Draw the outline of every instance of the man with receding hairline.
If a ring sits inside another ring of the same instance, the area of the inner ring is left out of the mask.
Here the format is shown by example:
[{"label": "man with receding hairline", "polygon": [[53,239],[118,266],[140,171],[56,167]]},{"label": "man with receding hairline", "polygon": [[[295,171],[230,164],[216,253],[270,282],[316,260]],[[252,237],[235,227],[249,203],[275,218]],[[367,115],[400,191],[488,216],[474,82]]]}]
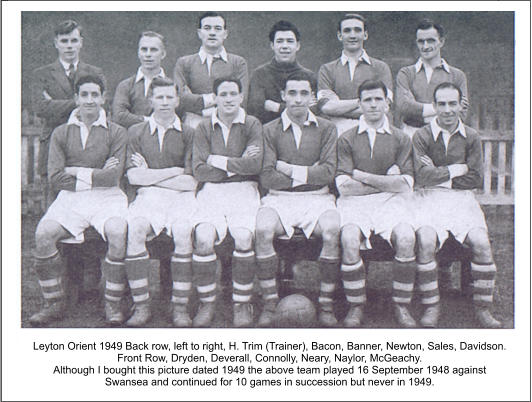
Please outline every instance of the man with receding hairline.
[{"label": "man with receding hairline", "polygon": [[356,96],[359,85],[369,79],[382,81],[386,85],[390,102],[393,101],[393,83],[390,69],[388,65],[382,61],[369,56],[364,48],[364,43],[368,38],[368,24],[365,18],[358,14],[349,13],[343,16],[338,23],[337,32],[338,40],[342,43],[343,49],[341,57],[320,67],[318,78],[318,105],[322,114],[326,115],[336,124],[339,135],[358,124],[358,120],[361,114],[360,101]]},{"label": "man with receding hairline", "polygon": [[225,17],[216,12],[206,12],[199,17],[197,33],[202,43],[198,53],[178,58],[174,71],[174,81],[177,85],[181,96],[181,109],[186,113],[184,123],[194,128],[200,123],[202,117],[211,116],[215,108],[215,95],[212,91],[214,80],[221,77],[233,77],[241,81],[243,98],[242,107],[246,106],[249,80],[246,60],[240,56],[225,51],[224,42],[228,35]]},{"label": "man with receding hairline", "polygon": [[153,31],[145,31],[141,33],[138,44],[138,57],[141,65],[138,69],[136,74],[126,79],[119,83],[116,89],[113,101],[112,109],[113,113],[112,117],[114,121],[126,128],[143,121],[147,121],[152,111],[151,103],[147,95],[152,81],[155,77],[166,77],[165,73],[160,64],[166,55],[165,45],[163,36]]},{"label": "man with receding hairline", "polygon": [[461,118],[465,120],[469,106],[466,75],[460,70],[448,64],[441,56],[441,50],[445,43],[445,33],[442,26],[427,19],[420,22],[416,28],[416,44],[421,56],[414,65],[403,67],[397,74],[397,103],[403,125],[403,131],[412,137],[415,131],[431,121],[436,115],[432,102],[433,92],[437,85],[444,82],[450,82],[458,86],[462,93],[462,105]]}]

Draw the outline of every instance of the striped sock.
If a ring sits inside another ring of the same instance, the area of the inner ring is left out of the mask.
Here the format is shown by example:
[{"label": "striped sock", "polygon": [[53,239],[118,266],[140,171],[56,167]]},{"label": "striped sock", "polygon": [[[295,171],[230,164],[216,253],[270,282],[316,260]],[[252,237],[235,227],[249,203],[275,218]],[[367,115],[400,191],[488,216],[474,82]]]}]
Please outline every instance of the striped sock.
[{"label": "striped sock", "polygon": [[202,256],[194,254],[192,257],[192,262],[194,281],[199,295],[200,301],[205,303],[210,302],[214,302],[216,297],[216,277],[217,259],[216,254],[206,255],[208,256]]},{"label": "striped sock", "polygon": [[183,254],[173,253],[171,260],[171,272],[173,284],[172,289],[172,303],[181,304],[186,304],[188,303],[192,285],[192,254]]},{"label": "striped sock", "polygon": [[332,259],[320,257],[319,261],[320,277],[320,292],[318,300],[321,307],[325,310],[332,311],[333,299],[333,294],[337,280],[337,277],[339,269],[340,260],[336,258]]},{"label": "striped sock", "polygon": [[64,296],[64,291],[61,278],[61,273],[63,266],[61,257],[58,250],[53,254],[46,257],[39,257],[35,256],[35,262],[34,269],[37,274],[40,287],[45,301],[50,302],[54,302],[63,298]]},{"label": "striped sock", "polygon": [[245,303],[251,300],[253,289],[253,282],[255,274],[255,254],[253,250],[243,251],[234,250],[233,254],[232,263],[233,297],[233,302],[240,303]]},{"label": "striped sock", "polygon": [[366,271],[362,260],[360,260],[356,263],[352,264],[342,264],[341,269],[342,279],[344,288],[344,292],[347,300],[350,304],[355,305],[364,304],[366,301]]},{"label": "striped sock", "polygon": [[264,301],[277,301],[279,298],[278,294],[276,277],[278,269],[279,261],[277,254],[273,253],[272,255],[260,258],[256,257],[257,267],[257,274],[260,284]]},{"label": "striped sock", "polygon": [[426,305],[433,305],[439,303],[440,300],[438,282],[438,266],[435,260],[424,264],[417,263],[418,281],[418,288],[420,293],[421,299],[421,304]]},{"label": "striped sock", "polygon": [[127,280],[124,260],[116,260],[107,255],[102,262],[101,268],[106,282],[104,295],[106,300],[112,302],[120,302],[125,291]]},{"label": "striped sock", "polygon": [[485,263],[479,263],[471,262],[471,271],[473,282],[473,301],[475,305],[483,307],[490,307],[493,302],[493,296],[495,285],[495,279],[497,270],[495,265],[493,262]]},{"label": "striped sock", "polygon": [[404,304],[408,304],[411,302],[414,286],[416,271],[415,256],[407,258],[401,258],[395,257],[395,265],[393,271],[393,283],[392,298],[395,303]]},{"label": "striped sock", "polygon": [[125,264],[127,276],[133,300],[135,304],[148,302],[150,297],[149,292],[148,272],[150,263],[148,251],[146,251],[138,255],[126,257]]}]

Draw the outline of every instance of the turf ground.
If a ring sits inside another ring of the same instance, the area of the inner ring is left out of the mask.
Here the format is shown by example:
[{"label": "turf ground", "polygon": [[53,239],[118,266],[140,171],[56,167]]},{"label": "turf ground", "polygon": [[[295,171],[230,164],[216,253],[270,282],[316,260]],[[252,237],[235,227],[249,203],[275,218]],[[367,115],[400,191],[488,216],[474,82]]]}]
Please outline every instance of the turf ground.
[{"label": "turf ground", "polygon": [[[505,328],[514,328],[514,206],[483,206],[487,218],[494,259],[498,269],[497,283],[493,311],[495,317],[503,322]],[[371,262],[368,271],[368,300],[364,324],[364,328],[397,328],[391,306],[391,264],[387,262]],[[22,219],[22,304],[21,327],[29,327],[28,318],[41,307],[42,299],[36,277],[32,269],[32,252],[34,245],[34,232],[39,217],[24,215]],[[472,304],[469,296],[465,295],[457,289],[460,283],[459,264],[455,262],[451,267],[450,274],[442,277],[448,279],[448,284],[441,283],[442,291],[442,310],[439,328],[478,328],[473,316]],[[69,298],[69,308],[65,319],[52,325],[54,327],[76,328],[87,327],[105,327],[103,316],[103,305],[101,287],[95,287],[85,283],[85,289]],[[310,261],[303,261],[294,266],[294,279],[290,284],[290,292],[303,293],[313,300],[317,301],[318,277],[317,263]],[[230,281],[227,272],[231,269],[227,266],[221,276],[221,290],[218,300],[217,313],[212,327],[231,327],[232,317]],[[155,316],[148,326],[157,328],[170,327],[169,301],[170,295],[163,284],[153,292],[152,306]],[[346,306],[339,292],[339,301],[336,306],[337,317],[341,320],[346,313]],[[414,298],[412,308],[413,315],[419,318],[420,312],[418,300]],[[260,296],[255,296],[254,301],[256,316],[260,310]],[[154,269],[151,278],[154,284],[158,271]],[[192,301],[191,310],[195,308],[198,302]]]}]

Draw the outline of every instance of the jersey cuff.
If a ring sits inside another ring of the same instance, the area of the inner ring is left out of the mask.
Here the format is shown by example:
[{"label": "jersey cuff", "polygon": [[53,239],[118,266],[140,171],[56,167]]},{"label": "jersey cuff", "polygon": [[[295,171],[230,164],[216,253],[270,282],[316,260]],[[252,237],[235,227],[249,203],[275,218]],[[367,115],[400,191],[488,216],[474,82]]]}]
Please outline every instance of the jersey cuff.
[{"label": "jersey cuff", "polygon": [[93,169],[89,168],[79,168],[77,173],[76,176],[76,186],[75,191],[83,191],[90,190],[92,187],[92,173]]},{"label": "jersey cuff", "polygon": [[208,108],[214,104],[214,96],[211,92],[210,94],[204,94],[202,95],[204,106],[204,108]]},{"label": "jersey cuff", "polygon": [[307,183],[308,173],[308,167],[306,166],[300,166],[292,165],[292,173],[291,177],[293,180],[292,186],[294,187],[300,185],[305,184]]},{"label": "jersey cuff", "polygon": [[341,187],[343,185],[351,179],[348,175],[340,175],[335,178],[335,180],[337,188]]},{"label": "jersey cuff", "polygon": [[222,170],[227,171],[227,166],[228,158],[224,156],[218,155],[209,155],[207,162],[210,165],[214,167]]},{"label": "jersey cuff", "polygon": [[215,107],[210,107],[202,110],[202,116],[205,117],[209,117],[214,113]]},{"label": "jersey cuff", "polygon": [[447,180],[449,181],[446,181],[437,185],[437,187],[442,187],[451,189],[452,187],[452,180]]}]

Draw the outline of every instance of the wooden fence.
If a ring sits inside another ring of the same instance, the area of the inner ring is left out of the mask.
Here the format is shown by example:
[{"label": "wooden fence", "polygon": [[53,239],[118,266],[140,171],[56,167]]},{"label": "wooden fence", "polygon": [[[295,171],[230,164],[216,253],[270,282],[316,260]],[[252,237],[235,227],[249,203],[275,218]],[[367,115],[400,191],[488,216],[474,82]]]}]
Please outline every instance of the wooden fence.
[{"label": "wooden fence", "polygon": [[[491,205],[514,204],[514,139],[513,96],[496,97],[484,97],[478,101],[477,107],[472,109],[468,118],[468,124],[479,131],[482,138],[484,169],[483,187],[477,191],[477,198],[481,203]],[[40,144],[41,122],[36,116],[24,110],[22,114],[22,170],[21,174],[22,182],[22,213],[30,215],[41,215],[45,210],[43,184],[40,177],[37,173],[37,158]]]}]

